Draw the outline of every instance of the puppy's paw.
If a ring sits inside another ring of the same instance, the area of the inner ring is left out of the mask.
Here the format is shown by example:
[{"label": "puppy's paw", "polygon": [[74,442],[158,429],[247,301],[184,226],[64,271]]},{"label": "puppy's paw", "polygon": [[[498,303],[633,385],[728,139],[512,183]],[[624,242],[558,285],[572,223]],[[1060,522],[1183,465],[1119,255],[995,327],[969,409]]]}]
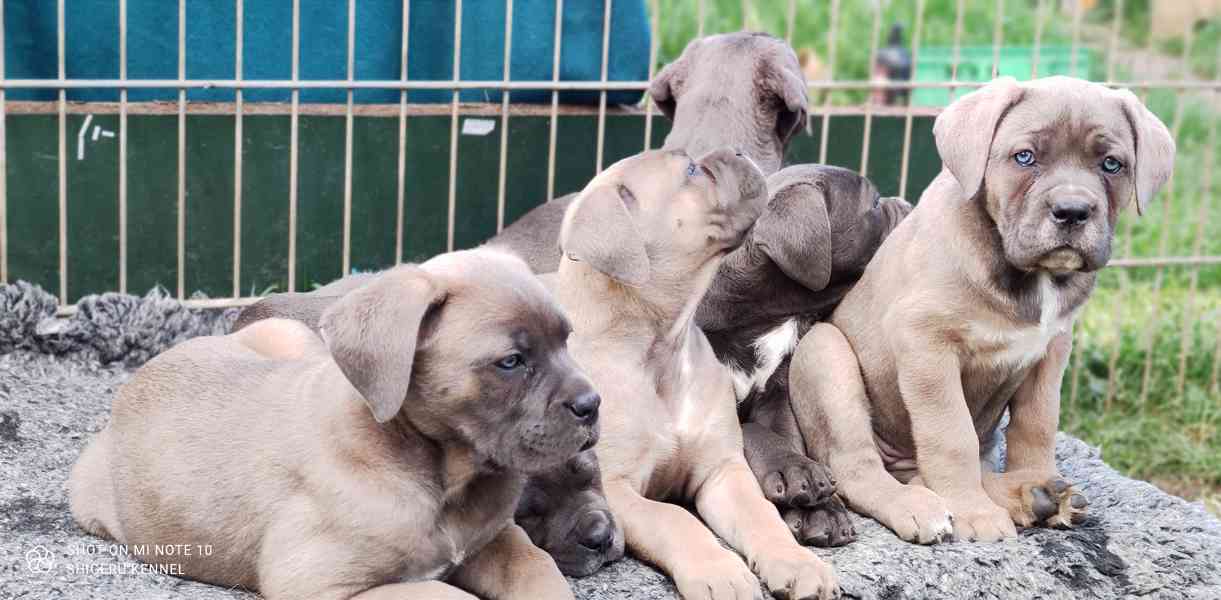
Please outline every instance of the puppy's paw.
[{"label": "puppy's paw", "polygon": [[799,543],[819,547],[837,547],[853,542],[856,538],[856,532],[848,510],[837,496],[812,509],[788,509],[782,516]]},{"label": "puppy's paw", "polygon": [[1024,517],[1031,517],[1032,522],[1050,527],[1070,528],[1083,522],[1086,517],[1089,503],[1084,495],[1063,478],[1056,477],[1041,483],[1030,483],[1022,485],[1021,492]]},{"label": "puppy's paw", "polygon": [[674,574],[675,583],[681,597],[685,600],[763,600],[759,580],[739,556],[726,549],[710,559],[692,562],[690,567]]},{"label": "puppy's paw", "polygon": [[811,508],[825,501],[835,493],[835,481],[829,470],[819,463],[797,453],[787,453],[767,464],[765,472],[760,481],[763,490],[768,500],[783,508]]},{"label": "puppy's paw", "polygon": [[839,586],[832,567],[807,550],[796,545],[790,546],[769,548],[757,559],[756,568],[765,586],[776,598],[792,600],[829,600],[840,597]]},{"label": "puppy's paw", "polygon": [[984,494],[964,499],[951,505],[955,538],[960,541],[969,541],[992,542],[1016,536],[1016,528],[1008,512],[993,502]]},{"label": "puppy's paw", "polygon": [[917,485],[904,485],[899,493],[880,511],[872,516],[889,528],[899,537],[905,541],[922,544],[931,544],[952,541],[954,532],[954,517],[941,497],[927,488]]}]

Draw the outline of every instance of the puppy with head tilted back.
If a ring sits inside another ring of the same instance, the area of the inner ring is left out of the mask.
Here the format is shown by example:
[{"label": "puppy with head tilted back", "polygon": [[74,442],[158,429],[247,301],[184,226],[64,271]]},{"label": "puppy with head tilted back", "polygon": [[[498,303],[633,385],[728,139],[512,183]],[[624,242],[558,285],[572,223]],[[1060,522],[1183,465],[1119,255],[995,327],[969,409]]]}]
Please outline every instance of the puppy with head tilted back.
[{"label": "puppy with head tilted back", "polygon": [[[652,151],[622,160],[595,177],[568,210],[559,236],[563,254],[553,287],[574,328],[569,347],[602,396],[602,439],[596,449],[602,468],[604,488],[614,516],[624,527],[628,550],[671,575],[683,597],[744,600],[759,595],[759,578],[770,591],[793,598],[831,598],[838,590],[832,569],[795,541],[775,507],[764,497],[746,462],[730,373],[717,359],[703,333],[694,322],[695,310],[727,253],[739,245],[767,202],[766,182],[755,164],[731,150],[721,149],[695,160],[682,151]],[[713,531],[746,557],[745,561],[719,544]],[[693,504],[701,519],[671,502]]]},{"label": "puppy with head tilted back", "polygon": [[[549,555],[535,546],[511,520],[527,474],[559,466],[597,441],[599,398],[566,349],[570,326],[553,299],[520,259],[490,249],[441,255],[418,266],[400,266],[381,273],[327,307],[320,320],[321,338],[299,321],[267,318],[230,335],[190,339],[146,363],[117,393],[109,425],[92,440],[73,469],[69,485],[73,517],[87,531],[125,544],[138,559],[155,564],[173,563],[180,575],[215,584],[255,590],[268,599],[427,598],[572,598],[571,590]],[[154,550],[159,543],[212,547],[209,555],[163,556]]]},{"label": "puppy with head tilted back", "polygon": [[[848,504],[910,541],[928,544],[947,539],[994,540],[1015,535],[1015,525],[1071,527],[1084,520],[1088,503],[1082,491],[1058,475],[1054,454],[1062,378],[1070,353],[1073,324],[1094,286],[1097,271],[1108,262],[1118,215],[1133,199],[1142,213],[1172,173],[1175,145],[1165,126],[1131,92],[1071,78],[1054,77],[1022,83],[1003,77],[951,104],[936,120],[933,133],[945,168],[923,193],[914,211],[893,231],[827,323],[815,325],[797,347],[790,371],[792,404],[810,454],[830,467]],[[994,472],[980,461],[1005,411],[1009,413],[1006,471]]]}]

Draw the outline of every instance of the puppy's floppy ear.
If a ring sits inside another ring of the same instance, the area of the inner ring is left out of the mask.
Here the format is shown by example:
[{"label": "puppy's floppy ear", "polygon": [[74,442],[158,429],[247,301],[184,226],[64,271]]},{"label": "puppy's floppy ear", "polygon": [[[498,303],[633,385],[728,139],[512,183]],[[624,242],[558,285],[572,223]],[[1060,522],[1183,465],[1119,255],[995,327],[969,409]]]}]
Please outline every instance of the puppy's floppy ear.
[{"label": "puppy's floppy ear", "polygon": [[1135,191],[1138,214],[1143,214],[1154,196],[1172,175],[1176,150],[1175,141],[1163,122],[1143,105],[1131,91],[1124,89],[1119,91],[1125,115],[1133,131],[1135,151],[1135,163],[1132,167],[1135,184]]},{"label": "puppy's floppy ear", "polygon": [[429,309],[444,300],[445,293],[429,274],[416,266],[400,266],[382,273],[371,282],[345,295],[323,313],[319,321],[322,336],[333,358],[344,375],[363,397],[376,420],[383,423],[393,418],[401,409],[410,384],[414,359],[422,322]]},{"label": "puppy's floppy ear", "polygon": [[792,60],[794,68],[783,68],[766,70],[767,76],[758,84],[779,97],[781,105],[778,113],[775,127],[776,133],[782,144],[787,144],[795,134],[805,128],[807,120],[808,88],[804,75],[797,66],[795,55]]},{"label": "puppy's floppy ear", "polygon": [[832,266],[832,243],[830,221],[824,191],[812,183],[803,181],[787,185],[774,193],[765,211],[756,222],[751,233],[752,240],[787,276],[813,291],[824,289],[830,281]]},{"label": "puppy's floppy ear", "polygon": [[677,103],[676,89],[686,77],[690,61],[687,53],[698,40],[692,42],[680,57],[673,62],[667,65],[658,73],[654,77],[649,88],[649,95],[657,107],[669,120],[673,121]]},{"label": "puppy's floppy ear", "polygon": [[1023,95],[1022,89],[1013,77],[1000,77],[976,91],[964,96],[950,105],[936,118],[933,129],[937,150],[944,164],[958,181],[966,197],[974,197],[981,187],[993,138],[1000,120],[1007,110],[1020,101]]},{"label": "puppy's floppy ear", "polygon": [[626,285],[640,287],[648,280],[651,266],[643,239],[623,199],[634,200],[624,186],[601,185],[585,191],[569,208],[561,227],[560,242],[562,252],[569,258],[586,262],[596,270]]}]

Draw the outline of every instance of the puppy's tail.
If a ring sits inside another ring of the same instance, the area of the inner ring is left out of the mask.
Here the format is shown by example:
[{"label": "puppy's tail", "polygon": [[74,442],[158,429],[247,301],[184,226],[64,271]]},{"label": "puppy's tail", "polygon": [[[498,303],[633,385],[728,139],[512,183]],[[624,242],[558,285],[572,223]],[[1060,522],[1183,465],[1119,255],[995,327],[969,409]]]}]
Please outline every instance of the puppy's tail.
[{"label": "puppy's tail", "polygon": [[112,450],[110,429],[106,427],[88,444],[73,467],[68,484],[70,510],[75,520],[85,531],[100,537],[119,540],[119,533],[113,480],[111,474],[111,454]]}]

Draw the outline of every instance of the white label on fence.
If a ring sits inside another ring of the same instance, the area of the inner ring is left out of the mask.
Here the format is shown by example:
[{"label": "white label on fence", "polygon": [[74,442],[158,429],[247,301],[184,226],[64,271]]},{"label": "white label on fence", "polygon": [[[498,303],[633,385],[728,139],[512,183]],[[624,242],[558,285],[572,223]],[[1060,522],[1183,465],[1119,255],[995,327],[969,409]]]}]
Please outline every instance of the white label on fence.
[{"label": "white label on fence", "polygon": [[463,120],[462,135],[471,135],[484,136],[494,131],[496,122],[492,119],[486,119],[468,118]]}]

